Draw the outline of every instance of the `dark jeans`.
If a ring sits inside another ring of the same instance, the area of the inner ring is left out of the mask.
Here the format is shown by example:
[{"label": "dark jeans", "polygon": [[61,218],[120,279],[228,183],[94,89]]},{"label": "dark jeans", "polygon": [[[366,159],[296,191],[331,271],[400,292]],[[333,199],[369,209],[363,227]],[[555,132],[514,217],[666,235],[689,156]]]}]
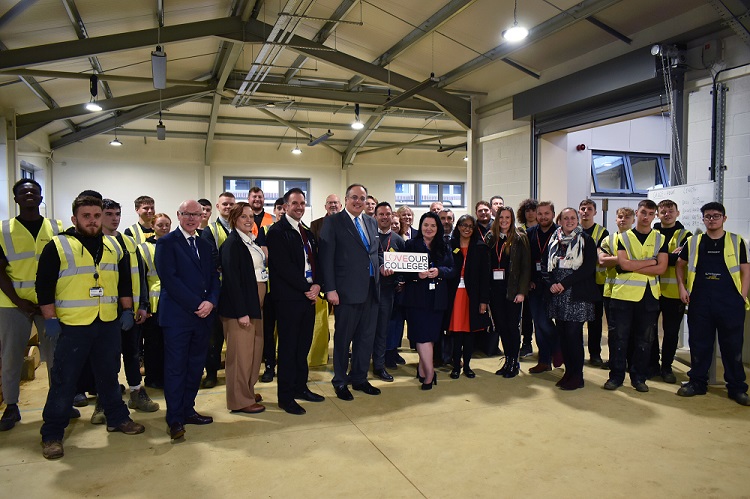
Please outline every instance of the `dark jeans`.
[{"label": "dark jeans", "polygon": [[[669,298],[662,296],[660,299],[660,310],[662,318],[662,323],[663,335],[661,353],[661,371],[666,372],[671,371],[679,339],[679,334],[680,328],[685,312],[685,306],[680,299]],[[660,365],[658,333],[654,338],[652,345],[651,352],[650,365],[652,369],[658,370]]]},{"label": "dark jeans", "polygon": [[[600,358],[602,350],[601,343],[602,339],[603,319],[603,301],[598,301],[594,303],[595,307],[595,316],[594,320],[587,323],[588,345],[589,358]],[[604,285],[599,285],[600,290],[600,294],[603,294]]]},{"label": "dark jeans", "polygon": [[276,366],[276,344],[275,333],[277,322],[276,306],[277,306],[270,293],[266,295],[263,307],[263,334],[264,338],[263,357],[266,368],[274,369]]},{"label": "dark jeans", "polygon": [[381,286],[380,299],[378,306],[377,324],[374,337],[372,358],[374,370],[384,369],[385,365],[385,352],[387,348],[388,332],[391,315],[393,307],[393,302],[394,298],[392,289],[384,292]]},{"label": "dark jeans", "polygon": [[518,360],[521,342],[519,326],[522,304],[513,302],[506,299],[504,292],[502,295],[494,294],[491,297],[490,304],[492,316],[498,333],[503,346],[504,355],[509,359],[513,359]]},{"label": "dark jeans", "polygon": [[474,348],[474,342],[476,333],[472,332],[457,332],[450,335],[452,339],[452,362],[454,370],[460,370],[461,366],[461,362],[463,359],[463,368],[465,370],[470,368],[470,363]]},{"label": "dark jeans", "polygon": [[108,426],[118,426],[129,419],[129,412],[121,397],[118,379],[121,352],[120,341],[120,320],[105,322],[97,319],[89,326],[71,326],[63,324],[61,333],[55,350],[52,377],[46,403],[43,412],[43,423],[41,433],[43,441],[62,440],[65,429],[68,425],[71,411],[71,403],[76,391],[76,384],[85,363],[89,358],[93,370],[99,402],[106,416]]},{"label": "dark jeans", "polygon": [[278,315],[278,371],[277,375],[278,401],[282,403],[288,403],[292,401],[295,395],[304,390],[307,385],[309,371],[307,358],[312,342],[315,319],[315,304],[305,298],[300,300],[277,302],[276,306],[285,313]]},{"label": "dark jeans", "polygon": [[208,350],[205,363],[206,378],[211,378],[216,379],[218,371],[221,366],[221,354],[224,342],[224,337],[222,325],[217,313],[211,328],[211,332]]},{"label": "dark jeans", "polygon": [[609,306],[613,327],[610,331],[610,357],[609,361],[610,371],[610,380],[618,384],[623,384],[628,356],[628,344],[632,335],[633,341],[633,351],[631,361],[630,377],[632,382],[645,382],[648,376],[648,367],[652,342],[657,329],[658,303],[655,299],[645,299],[635,302],[616,299],[612,299]]},{"label": "dark jeans", "polygon": [[531,290],[527,298],[534,323],[537,345],[539,349],[539,354],[538,359],[539,363],[548,364],[552,364],[552,355],[559,347],[559,342],[554,324],[548,316],[546,302],[544,298],[542,289]]},{"label": "dark jeans", "polygon": [[534,330],[532,317],[527,300],[522,306],[521,327],[522,344],[531,346],[533,333]]},{"label": "dark jeans", "polygon": [[163,387],[164,383],[164,342],[162,330],[158,323],[158,316],[154,314],[142,324],[142,329],[144,345],[144,367],[146,375],[146,384],[152,386]]},{"label": "dark jeans", "polygon": [[394,350],[400,347],[402,343],[403,337],[405,317],[402,307],[398,304],[394,304],[390,320],[388,324],[388,329],[386,343],[386,350]]},{"label": "dark jeans", "polygon": [[140,355],[141,333],[141,325],[135,325],[129,331],[121,330],[122,352],[123,364],[127,382],[129,386],[140,386],[142,379],[140,372]]},{"label": "dark jeans", "polygon": [[745,311],[743,300],[733,287],[734,295],[730,291],[723,296],[698,295],[694,291],[691,296],[688,311],[689,342],[691,357],[691,368],[688,373],[691,383],[696,384],[699,389],[705,390],[708,383],[708,372],[714,357],[714,340],[718,333],[718,338],[727,390],[731,394],[745,393],[748,389],[742,358]]},{"label": "dark jeans", "polygon": [[559,336],[561,350],[565,367],[565,374],[575,379],[582,379],[583,375],[584,358],[583,335],[583,322],[556,320],[556,329]]}]

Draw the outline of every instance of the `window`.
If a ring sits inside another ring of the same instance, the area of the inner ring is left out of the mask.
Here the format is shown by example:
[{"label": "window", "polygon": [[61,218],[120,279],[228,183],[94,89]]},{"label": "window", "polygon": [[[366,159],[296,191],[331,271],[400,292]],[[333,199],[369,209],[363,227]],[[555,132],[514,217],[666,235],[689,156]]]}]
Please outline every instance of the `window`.
[{"label": "window", "polygon": [[395,203],[397,206],[404,205],[419,207],[428,207],[434,202],[440,201],[446,206],[457,207],[461,207],[465,206],[464,197],[464,183],[458,183],[426,182],[410,181],[395,181]]},{"label": "window", "polygon": [[300,188],[305,194],[307,201],[307,205],[311,206],[309,191],[310,179],[285,179],[263,178],[235,177],[224,177],[224,191],[232,192],[235,195],[236,201],[247,201],[249,189],[256,186],[263,190],[265,206],[273,207],[275,200],[281,197],[291,188]]},{"label": "window", "polygon": [[593,151],[592,158],[592,175],[595,194],[647,194],[648,189],[652,188],[668,186],[668,177],[666,173],[669,167],[669,155]]},{"label": "window", "polygon": [[20,164],[20,171],[22,179],[28,179],[35,180],[35,166],[27,162],[22,160]]}]

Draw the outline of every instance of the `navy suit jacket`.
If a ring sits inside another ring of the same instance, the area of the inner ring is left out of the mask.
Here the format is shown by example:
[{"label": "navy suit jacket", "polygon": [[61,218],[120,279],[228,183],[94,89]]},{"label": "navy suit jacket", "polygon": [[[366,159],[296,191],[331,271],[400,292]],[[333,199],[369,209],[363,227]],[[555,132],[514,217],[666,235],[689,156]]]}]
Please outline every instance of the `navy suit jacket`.
[{"label": "navy suit jacket", "polygon": [[321,231],[319,255],[323,273],[323,292],[336,291],[342,304],[358,304],[366,302],[369,290],[370,266],[372,264],[376,287],[375,298],[379,299],[380,266],[382,262],[382,255],[379,255],[379,243],[376,220],[362,212],[361,218],[369,240],[369,251],[365,246],[357,229],[348,213],[345,211],[326,217]]},{"label": "navy suit jacket", "polygon": [[[218,302],[220,291],[219,276],[214,263],[211,244],[197,236],[196,243],[200,256],[199,260],[179,228],[157,240],[155,254],[155,265],[161,284],[158,319],[159,325],[163,327],[200,328],[211,328]],[[206,319],[198,317],[195,312],[204,300],[213,303],[214,310]]]}]

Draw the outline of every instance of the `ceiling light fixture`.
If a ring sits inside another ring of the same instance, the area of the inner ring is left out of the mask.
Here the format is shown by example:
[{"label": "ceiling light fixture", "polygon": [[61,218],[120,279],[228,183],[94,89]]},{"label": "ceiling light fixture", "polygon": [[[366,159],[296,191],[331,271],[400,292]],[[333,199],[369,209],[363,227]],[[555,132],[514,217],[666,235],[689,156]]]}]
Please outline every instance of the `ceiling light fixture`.
[{"label": "ceiling light fixture", "polygon": [[351,124],[351,128],[355,130],[360,130],[364,128],[364,124],[360,121],[360,108],[359,104],[355,104],[355,119]]},{"label": "ceiling light fixture", "polygon": [[502,35],[505,40],[511,42],[518,42],[524,39],[528,36],[529,32],[527,28],[518,25],[517,16],[517,10],[518,0],[514,0],[514,10],[513,15],[514,21],[513,26],[508,29],[503,31]]},{"label": "ceiling light fixture", "polygon": [[468,156],[464,156],[463,160],[464,162],[468,162]]},{"label": "ceiling light fixture", "polygon": [[295,132],[295,147],[291,152],[292,154],[297,155],[301,155],[302,153],[302,152],[299,148],[297,142],[297,135]]},{"label": "ceiling light fixture", "polygon": [[123,145],[123,144],[117,137],[108,143],[111,144],[109,145],[118,147]]},{"label": "ceiling light fixture", "polygon": [[166,89],[166,73],[167,57],[161,46],[157,44],[156,50],[151,52],[152,74],[154,88],[159,89]]},{"label": "ceiling light fixture", "polygon": [[334,135],[329,128],[327,132],[318,137],[314,139],[311,139],[309,143],[306,145],[310,146],[314,146],[322,142],[323,142]]},{"label": "ceiling light fixture", "polygon": [[94,73],[90,78],[90,86],[89,88],[91,97],[89,102],[85,106],[86,110],[93,112],[97,112],[102,111],[102,107],[96,102],[98,93],[98,76]]}]

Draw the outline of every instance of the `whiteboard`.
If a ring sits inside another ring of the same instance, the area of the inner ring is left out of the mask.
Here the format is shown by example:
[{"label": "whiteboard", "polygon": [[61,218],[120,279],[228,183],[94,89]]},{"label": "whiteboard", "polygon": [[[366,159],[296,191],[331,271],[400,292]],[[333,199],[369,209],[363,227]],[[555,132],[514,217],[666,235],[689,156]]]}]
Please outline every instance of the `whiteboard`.
[{"label": "whiteboard", "polygon": [[674,186],[665,188],[649,189],[648,198],[658,204],[662,200],[669,199],[673,201],[677,204],[680,215],[678,219],[687,229],[694,233],[699,229],[703,232],[705,229],[700,208],[707,203],[715,200],[715,182],[700,183]]}]

